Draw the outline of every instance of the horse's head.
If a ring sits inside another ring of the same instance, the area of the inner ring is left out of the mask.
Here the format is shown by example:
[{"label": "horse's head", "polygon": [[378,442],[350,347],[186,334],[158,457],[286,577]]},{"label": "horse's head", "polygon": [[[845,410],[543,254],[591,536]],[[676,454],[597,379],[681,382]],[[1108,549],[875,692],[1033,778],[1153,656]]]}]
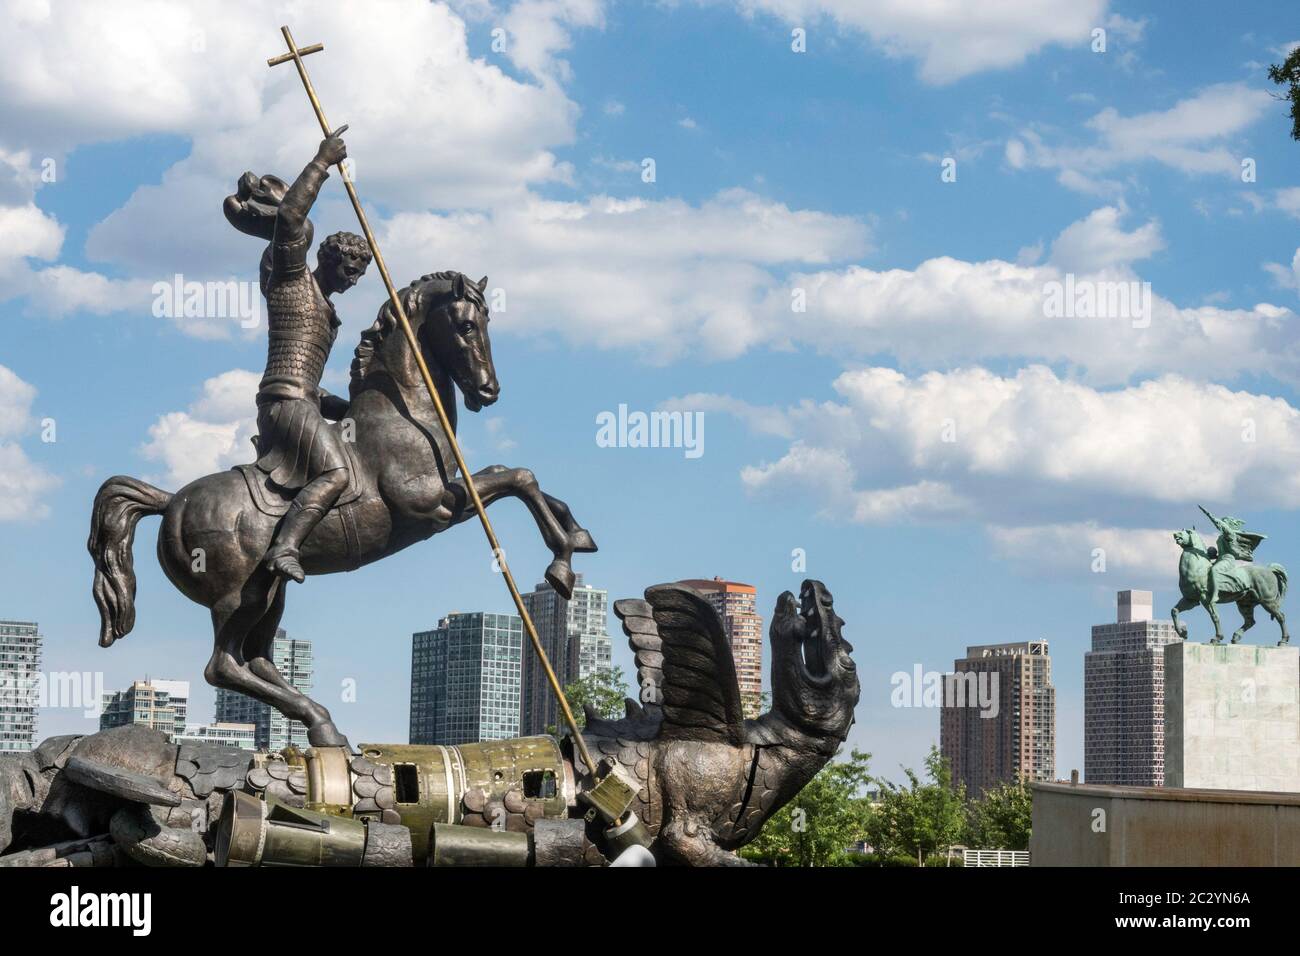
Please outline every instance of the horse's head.
[{"label": "horse's head", "polygon": [[1200,551],[1204,550],[1203,542],[1195,529],[1188,528],[1173,532],[1173,537],[1176,543],[1185,551],[1189,550]]},{"label": "horse's head", "polygon": [[[436,376],[439,369],[449,377],[461,391],[467,408],[474,412],[498,400],[500,389],[493,362],[488,331],[489,313],[484,296],[488,277],[475,282],[458,272],[448,271],[423,276],[398,293],[427,365]],[[372,373],[376,357],[381,358],[388,373],[403,384],[418,385],[418,373],[407,349],[404,336],[396,329],[397,319],[390,302],[385,302],[374,324],[362,336],[352,367],[353,389]]]}]

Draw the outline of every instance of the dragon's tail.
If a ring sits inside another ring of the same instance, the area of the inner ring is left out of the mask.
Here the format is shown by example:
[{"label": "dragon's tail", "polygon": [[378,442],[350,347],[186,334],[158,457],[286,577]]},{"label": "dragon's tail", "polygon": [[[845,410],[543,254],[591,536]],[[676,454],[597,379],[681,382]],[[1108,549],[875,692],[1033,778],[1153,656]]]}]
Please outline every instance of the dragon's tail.
[{"label": "dragon's tail", "polygon": [[135,617],[134,603],[136,586],[132,550],[135,528],[141,516],[161,514],[174,496],[144,482],[125,476],[116,476],[107,480],[98,491],[94,502],[88,549],[95,563],[93,595],[101,617],[100,646],[107,647],[132,629]]}]

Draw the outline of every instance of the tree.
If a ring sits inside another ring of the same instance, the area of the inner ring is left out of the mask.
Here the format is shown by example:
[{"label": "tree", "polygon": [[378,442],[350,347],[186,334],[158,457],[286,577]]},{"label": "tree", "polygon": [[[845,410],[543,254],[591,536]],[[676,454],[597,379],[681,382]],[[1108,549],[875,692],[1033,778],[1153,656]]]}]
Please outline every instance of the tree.
[{"label": "tree", "polygon": [[[565,694],[580,730],[585,727],[584,705],[590,706],[598,717],[606,719],[618,719],[625,714],[624,700],[630,693],[621,667],[615,666],[608,670],[598,670],[565,686]],[[548,725],[547,732],[553,735],[557,734],[557,728]]]},{"label": "tree", "polygon": [[973,802],[970,807],[971,843],[978,848],[1027,850],[1031,831],[1032,807],[1031,791],[1020,781],[1004,783],[986,791],[981,799]]},{"label": "tree", "polygon": [[1268,72],[1269,79],[1277,85],[1287,84],[1287,92],[1282,98],[1290,101],[1293,124],[1291,135],[1293,139],[1300,140],[1300,47],[1294,48],[1281,65],[1270,65]]},{"label": "tree", "polygon": [[877,853],[889,855],[904,854],[915,856],[919,865],[923,864],[926,855],[960,842],[966,834],[965,786],[953,788],[949,763],[933,746],[924,763],[930,783],[923,783],[913,770],[904,767],[909,786],[901,787],[885,780],[877,780],[881,788],[881,801],[870,817],[867,836]]},{"label": "tree", "polygon": [[818,867],[836,865],[849,845],[865,836],[870,807],[863,791],[871,779],[868,769],[870,755],[854,749],[846,761],[834,761],[823,767],[795,798],[767,820],[757,837],[741,851],[745,858],[775,866]]}]

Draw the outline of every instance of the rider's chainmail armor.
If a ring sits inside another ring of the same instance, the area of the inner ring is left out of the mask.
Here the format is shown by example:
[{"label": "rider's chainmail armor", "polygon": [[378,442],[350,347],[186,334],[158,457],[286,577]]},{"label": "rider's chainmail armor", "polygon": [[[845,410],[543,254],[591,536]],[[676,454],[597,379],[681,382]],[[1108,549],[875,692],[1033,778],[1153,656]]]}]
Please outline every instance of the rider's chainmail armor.
[{"label": "rider's chainmail armor", "polygon": [[324,367],[337,333],[337,323],[333,309],[319,292],[312,273],[304,269],[292,278],[272,282],[267,290],[269,340],[266,370],[259,387],[259,397],[278,398],[315,398]]}]

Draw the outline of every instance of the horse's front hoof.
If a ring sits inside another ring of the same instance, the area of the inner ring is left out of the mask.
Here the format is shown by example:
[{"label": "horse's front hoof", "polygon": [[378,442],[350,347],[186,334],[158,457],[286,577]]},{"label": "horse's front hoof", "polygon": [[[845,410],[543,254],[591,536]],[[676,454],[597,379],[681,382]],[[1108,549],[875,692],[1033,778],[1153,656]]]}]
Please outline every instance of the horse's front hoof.
[{"label": "horse's front hoof", "polygon": [[570,535],[570,542],[572,549],[575,553],[593,553],[599,550],[589,532],[585,529],[579,529]]},{"label": "horse's front hoof", "polygon": [[561,597],[567,600],[571,599],[575,579],[575,575],[568,563],[556,558],[548,567],[544,576]]}]

